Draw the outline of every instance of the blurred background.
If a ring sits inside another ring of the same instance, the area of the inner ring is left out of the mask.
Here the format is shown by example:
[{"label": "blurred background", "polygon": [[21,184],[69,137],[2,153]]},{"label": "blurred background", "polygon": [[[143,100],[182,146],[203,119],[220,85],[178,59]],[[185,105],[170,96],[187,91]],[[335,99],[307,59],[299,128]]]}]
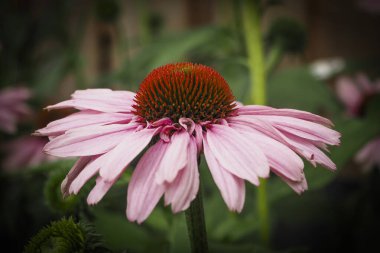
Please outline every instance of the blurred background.
[{"label": "blurred background", "polygon": [[[0,238],[3,248],[9,248],[13,252],[22,252],[29,242],[29,252],[43,244],[43,252],[72,252],[75,244],[85,252],[190,252],[184,214],[174,215],[161,203],[144,225],[131,224],[125,217],[126,191],[132,169],[125,175],[96,207],[87,207],[85,199],[94,182],[88,183],[78,196],[62,199],[59,186],[74,161],[57,159],[43,154],[42,149],[47,140],[30,135],[37,129],[72,112],[63,110],[55,112],[44,111],[43,107],[68,99],[73,90],[100,87],[136,91],[143,78],[154,68],[168,63],[188,61],[209,65],[219,71],[229,84],[238,100],[248,103],[250,84],[242,23],[241,1],[215,0],[65,0],[2,0],[0,4],[0,152],[1,161],[0,182]],[[310,190],[299,196],[276,177],[271,177],[268,182],[271,234],[269,246],[260,242],[255,202],[256,188],[247,184],[247,194],[245,206],[241,214],[229,213],[204,163],[200,169],[204,185],[206,220],[211,252],[334,252],[342,250],[349,252],[366,252],[377,248],[380,231],[380,41],[380,0],[317,0],[313,1],[291,0],[267,0],[261,2],[263,39],[266,57],[268,104],[275,107],[284,107],[310,111],[330,118],[343,136],[341,146],[331,149],[330,155],[339,169],[334,172],[304,164]]]}]

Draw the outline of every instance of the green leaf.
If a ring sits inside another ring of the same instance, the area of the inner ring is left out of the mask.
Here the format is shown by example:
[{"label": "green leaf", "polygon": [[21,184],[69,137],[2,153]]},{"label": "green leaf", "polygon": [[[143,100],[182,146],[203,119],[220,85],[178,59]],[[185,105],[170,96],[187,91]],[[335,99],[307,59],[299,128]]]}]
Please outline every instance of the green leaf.
[{"label": "green leaf", "polygon": [[64,167],[66,168],[53,170],[49,173],[49,177],[45,184],[44,189],[44,194],[47,205],[54,211],[61,213],[65,213],[69,211],[73,211],[77,204],[79,200],[78,196],[71,195],[64,198],[61,191],[61,186],[62,182],[65,178],[71,167]]},{"label": "green leaf", "polygon": [[190,252],[190,244],[188,236],[186,221],[184,213],[180,213],[180,214],[174,216],[171,228],[169,235],[170,247],[170,251],[168,252],[175,253],[186,253]]},{"label": "green leaf", "polygon": [[313,112],[334,112],[338,111],[339,107],[332,93],[328,88],[327,84],[314,78],[307,67],[297,67],[294,68],[283,70],[276,73],[268,80],[268,100],[270,105],[282,108],[286,107]]},{"label": "green leaf", "polygon": [[122,81],[127,81],[129,90],[137,89],[138,85],[146,75],[148,73],[155,68],[165,64],[188,60],[187,54],[191,51],[203,46],[212,42],[221,31],[221,29],[217,27],[207,27],[181,33],[171,34],[161,38],[142,48],[136,56],[132,60],[125,62],[119,73],[117,74]]},{"label": "green leaf", "polygon": [[123,211],[117,213],[115,212],[108,212],[100,208],[93,207],[95,208],[91,208],[95,216],[94,224],[97,230],[104,236],[107,246],[113,250],[125,250],[135,252],[164,252],[165,242],[162,237],[160,237],[148,231],[145,226],[136,224],[128,221]]}]

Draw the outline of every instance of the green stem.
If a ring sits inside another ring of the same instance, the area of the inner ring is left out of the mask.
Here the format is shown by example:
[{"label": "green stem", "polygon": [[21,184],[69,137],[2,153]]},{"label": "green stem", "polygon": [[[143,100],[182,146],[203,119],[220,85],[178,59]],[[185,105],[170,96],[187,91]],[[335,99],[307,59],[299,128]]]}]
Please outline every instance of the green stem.
[{"label": "green stem", "polygon": [[251,99],[253,103],[262,105],[266,103],[266,90],[265,86],[266,82],[266,77],[263,48],[261,32],[260,21],[259,0],[243,0],[242,13],[244,32],[248,57],[248,64],[252,87],[251,92]]},{"label": "green stem", "polygon": [[202,199],[202,190],[200,184],[198,193],[196,197],[192,202],[189,208],[185,211],[188,231],[189,236],[190,240],[191,248],[192,253],[208,253],[208,246],[206,228],[204,214]]},{"label": "green stem", "polygon": [[[262,42],[262,36],[260,22],[260,0],[243,0],[242,9],[242,15],[245,39],[248,58],[248,65],[251,82],[251,94],[250,99],[252,103],[262,105],[266,104],[266,68],[264,58],[264,52]],[[260,226],[260,236],[263,244],[268,244],[270,235],[269,226],[269,218],[267,197],[266,190],[266,181],[262,179],[260,181],[260,187],[258,187],[257,203]]]}]

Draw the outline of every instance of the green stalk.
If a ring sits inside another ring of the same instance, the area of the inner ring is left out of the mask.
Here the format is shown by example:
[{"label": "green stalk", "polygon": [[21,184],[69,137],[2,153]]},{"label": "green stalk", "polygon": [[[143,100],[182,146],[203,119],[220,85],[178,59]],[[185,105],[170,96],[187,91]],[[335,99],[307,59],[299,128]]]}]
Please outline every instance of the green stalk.
[{"label": "green stalk", "polygon": [[[264,60],[264,52],[262,42],[262,36],[260,22],[260,0],[243,0],[242,5],[242,14],[243,24],[246,46],[248,57],[248,65],[251,82],[250,102],[260,105],[266,104],[266,68]],[[270,235],[269,226],[269,221],[268,204],[266,190],[266,180],[261,179],[258,189],[257,200],[258,212],[258,216],[260,224],[260,236],[263,244],[268,244]]]},{"label": "green stalk", "polygon": [[208,253],[208,246],[206,229],[202,199],[202,190],[200,184],[198,193],[196,197],[192,202],[189,208],[185,211],[188,231],[191,247],[191,253]]},{"label": "green stalk", "polygon": [[266,77],[263,48],[261,32],[260,21],[259,0],[243,0],[242,13],[244,32],[248,57],[248,64],[251,81],[251,92],[250,97],[253,103],[257,104],[262,105],[266,104],[266,90],[265,86],[266,82]]}]

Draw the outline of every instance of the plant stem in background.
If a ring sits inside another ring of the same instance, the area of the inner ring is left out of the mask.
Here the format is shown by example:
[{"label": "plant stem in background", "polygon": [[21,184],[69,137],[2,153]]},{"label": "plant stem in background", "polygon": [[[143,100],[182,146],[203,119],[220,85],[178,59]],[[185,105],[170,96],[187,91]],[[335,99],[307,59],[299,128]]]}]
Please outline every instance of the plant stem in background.
[{"label": "plant stem in background", "polygon": [[245,38],[248,57],[248,64],[251,81],[251,95],[250,97],[253,103],[262,105],[266,103],[266,90],[265,86],[266,82],[266,78],[263,49],[261,31],[260,23],[259,2],[258,0],[243,0],[242,11],[244,34]]},{"label": "plant stem in background", "polygon": [[191,247],[191,252],[196,253],[204,253],[208,252],[208,246],[206,229],[205,222],[203,205],[202,200],[202,190],[200,184],[198,193],[195,199],[191,203],[190,207],[186,211],[186,220],[189,236]]},{"label": "plant stem in background", "polygon": [[[251,88],[250,103],[262,105],[266,104],[266,68],[264,60],[264,55],[262,41],[262,36],[260,24],[260,0],[242,0],[242,13],[244,33],[248,58],[248,65],[251,82]],[[269,240],[269,222],[268,207],[266,189],[266,180],[260,180],[260,185],[258,188],[257,204],[258,208],[258,213],[260,225],[260,236],[263,244],[268,244]]]}]

